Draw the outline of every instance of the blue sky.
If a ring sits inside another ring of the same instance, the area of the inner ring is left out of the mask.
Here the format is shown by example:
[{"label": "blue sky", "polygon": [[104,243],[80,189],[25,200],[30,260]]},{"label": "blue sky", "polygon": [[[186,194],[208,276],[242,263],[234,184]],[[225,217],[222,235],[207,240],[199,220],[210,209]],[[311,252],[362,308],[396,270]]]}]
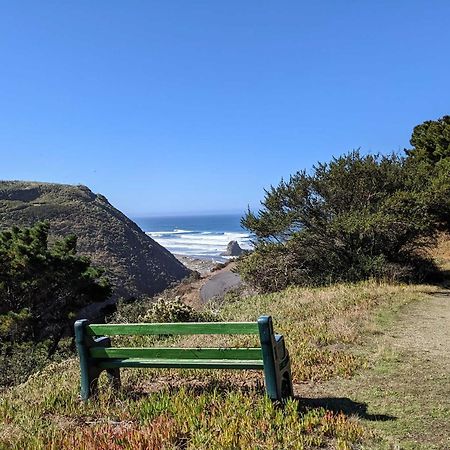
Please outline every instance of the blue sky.
[{"label": "blue sky", "polygon": [[140,1],[134,0],[0,1],[0,178],[83,184],[107,196],[112,203],[130,215],[188,212],[241,211],[249,204],[256,208],[265,188],[299,169],[310,168],[314,163],[359,147],[365,152],[395,152],[408,146],[412,128],[420,122],[450,114],[450,34],[448,28],[450,1],[384,1],[339,0],[319,1]]}]

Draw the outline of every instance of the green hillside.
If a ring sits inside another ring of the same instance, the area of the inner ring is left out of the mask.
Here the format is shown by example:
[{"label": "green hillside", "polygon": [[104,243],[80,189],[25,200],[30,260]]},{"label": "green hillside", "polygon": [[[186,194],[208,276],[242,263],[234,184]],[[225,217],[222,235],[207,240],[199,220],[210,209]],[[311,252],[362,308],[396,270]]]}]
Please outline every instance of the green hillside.
[{"label": "green hillside", "polygon": [[53,238],[65,237],[72,234],[78,237],[78,254],[89,256],[94,264],[105,269],[114,287],[114,296],[131,297],[141,295],[152,295],[165,289],[171,284],[189,275],[189,271],[169,252],[144,233],[137,225],[109,203],[104,195],[94,194],[88,187],[51,183],[16,181],[0,181],[0,230],[8,229],[13,226],[30,226],[39,221],[48,221],[50,225],[50,233]]}]

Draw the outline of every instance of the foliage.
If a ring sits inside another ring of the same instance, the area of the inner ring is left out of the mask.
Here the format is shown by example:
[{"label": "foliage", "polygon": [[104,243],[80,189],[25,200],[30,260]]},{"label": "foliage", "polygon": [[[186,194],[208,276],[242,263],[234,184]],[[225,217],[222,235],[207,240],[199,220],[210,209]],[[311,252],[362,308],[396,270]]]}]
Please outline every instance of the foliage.
[{"label": "foliage", "polygon": [[433,163],[436,163],[442,159],[450,157],[450,116],[447,115],[437,120],[426,121],[414,128],[410,142],[414,148],[406,151],[407,155],[412,158],[425,159]]},{"label": "foliage", "polygon": [[433,208],[433,212],[438,219],[439,226],[444,229],[450,230],[450,116],[445,116],[435,121],[427,121],[422,124],[415,127],[410,141],[414,148],[405,151],[408,156],[406,163],[409,170],[416,174],[415,181],[418,188],[427,189],[430,193],[430,200]]},{"label": "foliage", "polygon": [[162,297],[158,298],[150,307],[145,314],[139,318],[144,322],[167,323],[172,322],[191,322],[212,321],[216,321],[217,317],[210,311],[198,311],[185,303],[177,296],[173,299],[170,299]]},{"label": "foliage", "polygon": [[[92,267],[88,258],[76,255],[76,239],[73,235],[55,242],[50,247],[48,241],[49,224],[40,222],[29,228],[14,227],[10,230],[0,233],[0,354],[3,359],[25,359],[30,361],[26,364],[22,364],[24,377],[35,367],[40,367],[44,347],[49,357],[56,351],[58,344],[64,334],[71,334],[71,326],[76,313],[85,306],[97,301],[104,301],[111,293],[110,285],[102,276],[102,270]],[[2,377],[0,384],[9,381]],[[36,360],[35,354],[40,355]]]},{"label": "foliage", "polygon": [[417,182],[417,174],[398,156],[361,155],[358,150],[333,159],[330,163],[318,164],[311,174],[301,171],[290,177],[289,181],[282,180],[278,186],[267,189],[260,211],[256,214],[249,210],[242,220],[242,225],[255,236],[255,251],[238,262],[238,268],[243,278],[264,291],[275,291],[291,284],[316,285],[339,281],[355,281],[372,277],[406,280],[417,280],[434,271],[433,264],[422,255],[421,250],[432,242],[436,229],[436,208],[440,202],[437,190],[432,186],[428,189]]},{"label": "foliage", "polygon": [[33,342],[20,342],[5,344],[0,344],[0,386],[4,386],[18,384],[24,382],[28,377],[32,373],[42,369],[48,362],[48,354],[49,342],[44,342],[34,343]]}]

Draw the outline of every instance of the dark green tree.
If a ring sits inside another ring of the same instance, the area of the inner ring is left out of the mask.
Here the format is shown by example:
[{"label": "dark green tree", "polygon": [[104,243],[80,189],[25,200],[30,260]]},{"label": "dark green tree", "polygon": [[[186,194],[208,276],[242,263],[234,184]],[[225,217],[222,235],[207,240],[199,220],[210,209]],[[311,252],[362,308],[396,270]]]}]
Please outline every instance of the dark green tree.
[{"label": "dark green tree", "polygon": [[434,163],[450,157],[450,116],[444,116],[437,120],[426,121],[414,128],[410,141],[413,148],[408,150],[405,150],[408,156],[415,158],[427,160]]},{"label": "dark green tree", "polygon": [[72,236],[56,241],[50,246],[48,237],[49,223],[37,223],[29,228],[14,228],[0,233],[0,386],[13,384],[24,381],[30,374],[46,365],[53,357],[62,337],[71,335],[74,317],[80,309],[94,302],[103,301],[111,295],[110,283],[103,277],[103,270],[92,267],[89,259],[76,254],[76,238]]},{"label": "dark green tree", "polygon": [[59,240],[50,245],[48,241],[49,224],[40,222],[29,228],[14,228],[0,233],[0,340],[13,343],[24,339],[34,342],[47,340],[52,343],[49,349],[53,349],[63,335],[67,333],[75,315],[80,309],[89,304],[107,299],[111,293],[110,285],[103,277],[103,270],[92,267],[89,259],[76,254],[76,237],[72,236]]},{"label": "dark green tree", "polygon": [[407,155],[406,164],[406,169],[416,175],[415,180],[416,185],[422,189],[426,189],[430,194],[430,198],[436,218],[441,229],[450,230],[450,116],[444,116],[436,121],[427,121],[415,127],[412,134],[410,142],[413,148],[405,151]]},{"label": "dark green tree", "polygon": [[266,291],[277,290],[291,284],[316,285],[337,281],[354,281],[371,277],[410,280],[419,278],[434,270],[432,263],[424,257],[423,249],[432,243],[436,230],[436,217],[433,200],[437,205],[440,200],[434,198],[435,193],[428,183],[425,187],[420,183],[416,171],[405,169],[405,160],[395,155],[387,156],[362,156],[357,150],[324,164],[317,165],[311,174],[302,171],[266,191],[262,206],[257,214],[249,210],[242,220],[242,225],[255,236],[255,251],[238,263],[238,269],[246,280]]}]

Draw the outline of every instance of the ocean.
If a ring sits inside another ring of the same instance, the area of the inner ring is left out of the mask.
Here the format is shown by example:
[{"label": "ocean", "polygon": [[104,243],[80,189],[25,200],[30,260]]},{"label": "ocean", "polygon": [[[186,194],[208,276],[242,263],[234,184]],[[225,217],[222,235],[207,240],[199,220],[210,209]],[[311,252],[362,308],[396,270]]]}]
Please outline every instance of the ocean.
[{"label": "ocean", "polygon": [[197,258],[222,262],[228,259],[220,255],[226,250],[228,242],[236,240],[243,249],[251,249],[250,234],[240,226],[241,215],[235,214],[223,214],[221,215],[201,215],[154,217],[142,217],[133,219],[140,227],[144,231],[156,241],[172,253]]}]

